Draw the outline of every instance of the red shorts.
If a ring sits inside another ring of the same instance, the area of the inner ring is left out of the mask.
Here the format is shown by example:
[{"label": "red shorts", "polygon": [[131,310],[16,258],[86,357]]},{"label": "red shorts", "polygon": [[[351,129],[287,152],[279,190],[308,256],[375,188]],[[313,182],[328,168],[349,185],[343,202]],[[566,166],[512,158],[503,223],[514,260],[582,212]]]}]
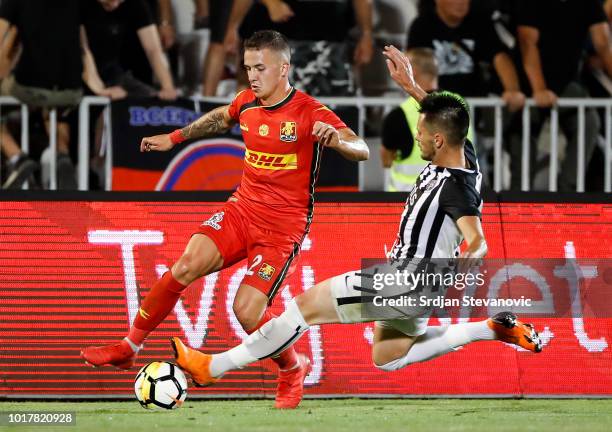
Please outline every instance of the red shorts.
[{"label": "red shorts", "polygon": [[241,283],[257,288],[266,295],[271,303],[285,278],[293,272],[295,267],[295,259],[299,253],[301,244],[295,241],[295,236],[291,236],[255,225],[250,219],[248,210],[236,202],[228,201],[223,207],[200,226],[198,232],[211,238],[216,245],[223,259],[223,269],[228,267],[247,257],[247,272]]}]

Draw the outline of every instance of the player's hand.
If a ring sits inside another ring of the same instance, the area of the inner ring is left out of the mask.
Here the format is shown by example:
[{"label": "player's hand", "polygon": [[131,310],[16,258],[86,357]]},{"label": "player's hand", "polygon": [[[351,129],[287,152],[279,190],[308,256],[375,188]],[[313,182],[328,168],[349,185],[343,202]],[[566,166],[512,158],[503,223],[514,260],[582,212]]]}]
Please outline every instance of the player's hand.
[{"label": "player's hand", "polygon": [[146,137],[142,139],[140,146],[140,152],[161,151],[166,151],[171,150],[174,146],[170,138],[169,134],[163,134],[150,137]]},{"label": "player's hand", "polygon": [[177,99],[178,95],[176,88],[171,88],[167,89],[161,89],[158,93],[157,95],[159,99],[167,101],[173,101]]},{"label": "player's hand", "polygon": [[371,34],[364,34],[360,38],[358,43],[355,49],[354,58],[354,64],[357,66],[368,64],[371,60],[373,55],[373,42]]},{"label": "player's hand", "polygon": [[272,22],[279,23],[285,22],[292,18],[295,14],[291,8],[288,4],[281,0],[268,0],[262,2],[267,9],[269,16]]},{"label": "player's hand", "polygon": [[340,143],[339,132],[332,126],[320,121],[314,123],[312,134],[317,137],[319,143],[326,147],[334,148],[338,147]]},{"label": "player's hand", "polygon": [[459,273],[465,274],[469,273],[472,268],[479,268],[482,264],[482,258],[478,257],[470,252],[466,251],[459,256],[458,265],[456,271],[459,275]]},{"label": "player's hand", "polygon": [[556,105],[558,97],[555,93],[548,89],[545,89],[534,92],[533,96],[535,101],[536,105],[541,108],[548,108]]},{"label": "player's hand", "polygon": [[510,112],[515,112],[520,110],[524,107],[526,98],[524,94],[520,91],[506,91],[502,94],[502,98],[506,104]]},{"label": "player's hand", "polygon": [[403,89],[410,94],[417,88],[417,84],[414,75],[410,61],[406,55],[392,45],[384,47],[383,55],[386,57],[386,62],[391,78]]}]

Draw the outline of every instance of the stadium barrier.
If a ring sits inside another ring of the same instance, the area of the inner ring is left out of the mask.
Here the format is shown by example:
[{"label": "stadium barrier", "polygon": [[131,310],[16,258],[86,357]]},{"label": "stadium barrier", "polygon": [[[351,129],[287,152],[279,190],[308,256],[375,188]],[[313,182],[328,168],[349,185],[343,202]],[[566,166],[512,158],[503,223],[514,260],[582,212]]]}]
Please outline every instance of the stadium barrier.
[{"label": "stadium barrier", "polygon": [[[559,146],[559,108],[577,108],[578,118],[577,192],[584,192],[586,164],[585,157],[585,109],[596,108],[605,110],[603,133],[605,141],[604,164],[604,192],[612,192],[612,99],[574,98],[562,98],[551,111],[550,160],[548,187],[551,192],[557,191],[558,158]],[[88,96],[83,98],[79,108],[79,129],[78,182],[79,190],[88,190],[89,183],[90,139],[90,106],[102,106],[106,108],[103,112],[104,120],[103,149],[105,156],[105,190],[110,190],[112,182],[112,153],[111,132],[110,99],[102,97]],[[503,117],[504,102],[498,98],[468,98],[472,112],[477,108],[492,109],[494,113],[493,166],[493,190],[502,191]],[[319,98],[322,102],[331,106],[353,106],[358,108],[358,133],[363,136],[365,131],[366,109],[370,107],[380,107],[388,110],[402,102],[401,98],[379,97],[339,97],[335,98]],[[522,131],[522,167],[521,190],[530,191],[529,168],[533,162],[530,158],[531,135],[529,130],[531,110],[535,105],[533,100],[528,100],[522,114],[524,127]],[[54,190],[57,186],[56,161],[57,144],[55,134],[57,126],[57,110],[50,110],[50,137],[49,146],[51,150],[50,167],[50,189]],[[29,147],[28,128],[22,126],[28,123],[28,108],[12,97],[2,96],[0,100],[0,107],[4,105],[20,105],[22,118],[21,139],[23,150],[27,151]],[[224,98],[204,98],[198,97],[193,99],[196,111],[200,112],[199,105],[204,102],[217,103],[227,103],[231,100]],[[359,164],[359,189],[364,190],[364,177],[363,164]]]},{"label": "stadium barrier", "polygon": [[[91,369],[78,357],[82,346],[114,342],[124,336],[150,286],[178,257],[190,235],[224,202],[228,193],[72,193],[18,191],[0,194],[0,381],[0,398],[130,398],[136,370],[122,373],[110,368]],[[375,368],[371,360],[372,324],[314,326],[295,347],[312,358],[314,368],[306,380],[308,397],[433,397],[610,397],[612,393],[612,316],[595,311],[611,309],[612,208],[607,195],[577,194],[563,197],[563,203],[556,194],[501,194],[486,195],[482,222],[492,258],[529,260],[521,265],[528,270],[510,291],[486,287],[485,298],[531,296],[535,301],[548,302],[557,314],[526,316],[541,331],[545,351],[536,355],[496,342],[480,342],[434,360],[389,373]],[[304,243],[295,273],[287,278],[272,307],[279,314],[288,300],[330,276],[358,268],[363,257],[382,257],[395,240],[404,194],[357,193],[353,194],[318,194],[313,227]],[[214,353],[239,343],[244,334],[232,311],[232,300],[247,268],[244,262],[192,283],[169,317],[151,336],[137,363],[138,367],[155,360],[172,359],[168,336],[178,335],[193,347]],[[190,397],[273,397],[275,386],[276,368],[269,360],[226,375],[217,385],[204,389],[190,389]],[[565,270],[573,261],[580,270],[571,278]],[[432,317],[431,324],[449,324],[448,317]],[[553,270],[533,260],[553,260]],[[571,303],[571,314],[558,305]],[[491,309],[483,309],[477,317],[487,316]]]},{"label": "stadium barrier", "polygon": [[[585,157],[585,109],[590,108],[605,108],[605,118],[604,133],[605,143],[604,192],[612,192],[612,99],[574,98],[561,98],[551,112],[549,191],[557,191],[559,135],[559,108],[575,108],[578,112],[577,190],[584,193],[586,164]],[[494,113],[493,182],[493,189],[498,192],[502,190],[503,116],[504,101],[499,98],[468,98],[473,117],[474,110],[478,108],[492,109]],[[400,104],[404,99],[387,97],[321,97],[322,102],[333,107],[342,106],[353,106],[358,108],[359,116],[358,134],[364,137],[365,129],[366,109],[370,107],[380,107],[387,110]],[[529,168],[532,162],[529,157],[530,153],[530,130],[531,108],[535,107],[535,102],[529,98],[522,113],[523,123],[528,126],[522,130],[522,167],[521,190],[530,192]],[[79,149],[79,190],[87,190],[88,159],[84,157],[89,154],[89,136],[83,132],[80,136]],[[85,97],[80,109],[80,125],[88,120],[88,108],[92,105],[107,105],[110,101],[97,97]],[[213,97],[198,97],[193,99],[196,104],[196,112],[200,102],[221,103],[229,103],[232,99]],[[106,190],[110,189],[112,153],[107,151],[106,156]],[[364,180],[363,164],[359,164],[359,190],[363,190]],[[105,148],[110,149],[113,145],[107,144]]]}]

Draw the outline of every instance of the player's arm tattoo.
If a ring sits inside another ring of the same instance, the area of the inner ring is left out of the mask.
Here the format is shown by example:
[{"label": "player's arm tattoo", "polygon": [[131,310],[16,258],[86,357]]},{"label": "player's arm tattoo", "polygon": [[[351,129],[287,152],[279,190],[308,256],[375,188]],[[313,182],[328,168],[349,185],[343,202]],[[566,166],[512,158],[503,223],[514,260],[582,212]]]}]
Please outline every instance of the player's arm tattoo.
[{"label": "player's arm tattoo", "polygon": [[228,106],[223,106],[214,109],[205,114],[187,126],[181,129],[183,136],[187,139],[200,138],[212,136],[224,133],[231,128],[234,122],[228,113]]}]

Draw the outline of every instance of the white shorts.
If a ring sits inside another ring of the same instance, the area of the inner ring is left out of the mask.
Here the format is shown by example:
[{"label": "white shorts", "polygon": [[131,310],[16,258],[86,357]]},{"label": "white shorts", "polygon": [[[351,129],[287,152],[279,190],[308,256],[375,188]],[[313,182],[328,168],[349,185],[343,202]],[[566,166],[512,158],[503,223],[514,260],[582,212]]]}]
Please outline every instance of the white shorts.
[{"label": "white shorts", "polygon": [[336,276],[331,279],[331,294],[335,300],[334,304],[338,315],[342,323],[347,323],[368,322],[375,321],[377,327],[384,328],[393,328],[409,336],[419,336],[425,333],[431,311],[420,311],[419,315],[412,316],[402,313],[398,313],[397,317],[390,319],[388,312],[380,316],[372,315],[370,308],[370,313],[365,314],[362,303],[368,296],[364,295],[363,286],[361,282],[361,271],[352,271],[341,275]]}]

